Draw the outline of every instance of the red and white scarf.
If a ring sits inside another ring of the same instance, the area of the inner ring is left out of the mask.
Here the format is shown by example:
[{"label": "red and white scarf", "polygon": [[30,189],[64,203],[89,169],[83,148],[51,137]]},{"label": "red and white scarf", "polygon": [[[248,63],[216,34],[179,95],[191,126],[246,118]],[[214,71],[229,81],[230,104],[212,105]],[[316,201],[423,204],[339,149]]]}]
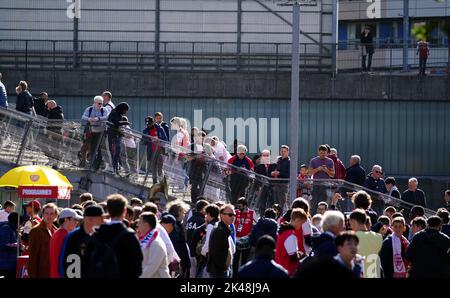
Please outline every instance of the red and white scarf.
[{"label": "red and white scarf", "polygon": [[141,248],[144,248],[149,247],[156,238],[158,236],[158,232],[157,229],[152,229],[154,230],[149,231],[145,236],[139,237],[139,240]]},{"label": "red and white scarf", "polygon": [[393,277],[396,278],[406,278],[407,276],[406,271],[405,264],[402,257],[402,247],[401,238],[397,237],[394,233],[392,236],[393,259],[394,274]]}]

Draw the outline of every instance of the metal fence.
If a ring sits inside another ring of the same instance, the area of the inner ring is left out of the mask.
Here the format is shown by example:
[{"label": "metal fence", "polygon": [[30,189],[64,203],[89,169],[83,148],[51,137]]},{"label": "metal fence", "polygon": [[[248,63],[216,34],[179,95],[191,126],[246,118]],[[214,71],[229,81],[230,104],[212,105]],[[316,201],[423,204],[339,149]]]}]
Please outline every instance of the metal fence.
[{"label": "metal fence", "polygon": [[[73,42],[59,40],[49,41],[27,40],[0,40],[0,63],[3,68],[29,71],[42,70],[82,70],[105,71],[162,71],[180,70],[203,71],[261,71],[286,72],[291,70],[291,43],[241,43],[238,51],[238,43],[226,42],[161,42],[158,48],[154,42],[137,41],[133,42],[111,41],[79,41],[77,50],[73,51]],[[359,43],[351,42],[340,42],[336,44],[323,44],[307,43],[300,44],[300,71],[329,73],[333,72],[332,52],[337,48],[337,72],[344,72],[361,71],[362,48]],[[372,58],[372,69],[393,72],[402,68],[403,64],[403,44],[383,43],[374,43],[375,52]],[[449,48],[441,45],[430,44],[430,55],[427,62],[427,67],[438,68],[450,68]],[[410,44],[408,65],[410,69],[419,68],[419,58],[414,44]]]},{"label": "metal fence", "polygon": [[[193,203],[200,194],[214,202],[220,200],[236,203],[237,199],[243,196],[247,198],[251,207],[261,214],[276,202],[286,209],[291,205],[288,199],[289,183],[288,179],[278,179],[266,176],[241,168],[236,167],[202,152],[193,152],[187,148],[177,146],[130,129],[121,130],[122,137],[117,163],[121,168],[116,174],[129,183],[150,187],[166,178],[170,188],[170,195],[189,195]],[[46,121],[42,118],[29,116],[19,112],[0,108],[0,134],[2,155],[0,159],[15,165],[30,164],[46,164],[59,168],[86,171],[88,177],[93,171],[106,172],[111,165],[114,151],[119,147],[111,147],[111,139],[106,132],[100,132],[95,142],[87,141],[84,136],[85,126],[79,121]],[[359,190],[366,190],[374,200],[373,207],[380,215],[386,205],[392,205],[407,212],[413,205],[403,201],[342,180],[328,179],[329,180],[307,179],[298,181],[297,196],[309,200],[313,214],[319,201],[331,202],[336,193],[342,194],[336,205],[344,212],[352,210],[351,195]],[[88,144],[88,161],[84,164],[84,158],[80,156],[80,150]],[[132,140],[134,145],[126,145],[125,139]],[[433,211],[426,208],[426,215],[433,215]],[[142,194],[143,199],[149,198],[151,194]],[[84,187],[83,182],[79,181],[80,187]]]}]

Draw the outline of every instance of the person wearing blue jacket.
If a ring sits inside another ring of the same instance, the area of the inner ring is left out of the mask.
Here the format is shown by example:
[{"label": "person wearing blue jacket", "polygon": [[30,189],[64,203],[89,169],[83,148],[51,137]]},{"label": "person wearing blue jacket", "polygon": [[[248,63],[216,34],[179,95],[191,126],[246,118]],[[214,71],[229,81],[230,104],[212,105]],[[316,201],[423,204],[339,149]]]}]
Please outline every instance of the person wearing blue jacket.
[{"label": "person wearing blue jacket", "polygon": [[18,243],[17,238],[17,231],[18,213],[12,212],[8,217],[8,223],[0,223],[0,276],[4,276],[6,278],[11,279],[15,278],[17,258],[17,247]]},{"label": "person wearing blue jacket", "polygon": [[0,107],[7,108],[8,106],[7,95],[6,88],[2,82],[1,83],[2,75],[0,72]]},{"label": "person wearing blue jacket", "polygon": [[[142,131],[143,135],[150,136],[142,138],[142,142],[147,148],[147,160],[150,166],[150,169],[152,173],[153,184],[157,184],[158,176],[163,176],[163,170],[162,172],[163,162],[162,154],[164,150],[162,142],[168,142],[169,140],[166,130],[154,121],[153,117],[149,116],[145,118],[146,125],[147,127]],[[148,172],[148,167],[146,171]],[[161,143],[158,142],[161,141]]]},{"label": "person wearing blue jacket", "polygon": [[275,240],[269,235],[265,235],[258,239],[255,252],[256,256],[254,260],[249,261],[248,263],[241,267],[237,275],[238,278],[288,278],[288,274],[287,270],[273,260],[274,258],[274,253],[276,246]]},{"label": "person wearing blue jacket", "polygon": [[249,240],[251,246],[255,247],[259,238],[265,235],[270,235],[276,242],[277,236],[278,225],[276,221],[276,214],[274,209],[269,208],[265,210],[264,214],[253,227]]}]

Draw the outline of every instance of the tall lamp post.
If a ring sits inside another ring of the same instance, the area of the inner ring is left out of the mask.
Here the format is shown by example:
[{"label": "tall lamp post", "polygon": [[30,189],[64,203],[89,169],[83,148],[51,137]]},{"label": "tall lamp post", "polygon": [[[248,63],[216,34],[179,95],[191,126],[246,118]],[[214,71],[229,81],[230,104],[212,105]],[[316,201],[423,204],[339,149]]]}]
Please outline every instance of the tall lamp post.
[{"label": "tall lamp post", "polygon": [[291,202],[296,198],[297,184],[298,149],[299,121],[299,48],[300,26],[300,6],[315,6],[317,5],[315,1],[307,0],[299,1],[298,0],[277,4],[281,6],[293,6],[292,21],[292,50],[291,80],[290,125],[291,130],[290,133],[290,168],[289,191],[289,201]]}]

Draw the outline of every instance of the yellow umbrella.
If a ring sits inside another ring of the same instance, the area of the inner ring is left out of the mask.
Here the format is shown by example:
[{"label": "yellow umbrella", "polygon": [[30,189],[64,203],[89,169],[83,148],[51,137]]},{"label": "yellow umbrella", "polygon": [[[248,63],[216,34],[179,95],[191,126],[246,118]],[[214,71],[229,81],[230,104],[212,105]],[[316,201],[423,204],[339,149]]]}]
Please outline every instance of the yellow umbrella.
[{"label": "yellow umbrella", "polygon": [[9,171],[3,175],[0,179],[0,187],[10,187],[17,188],[25,186],[52,186],[63,187],[73,189],[72,185],[66,177],[57,171],[49,167],[36,165],[32,165],[28,166],[22,166],[14,168]]}]

